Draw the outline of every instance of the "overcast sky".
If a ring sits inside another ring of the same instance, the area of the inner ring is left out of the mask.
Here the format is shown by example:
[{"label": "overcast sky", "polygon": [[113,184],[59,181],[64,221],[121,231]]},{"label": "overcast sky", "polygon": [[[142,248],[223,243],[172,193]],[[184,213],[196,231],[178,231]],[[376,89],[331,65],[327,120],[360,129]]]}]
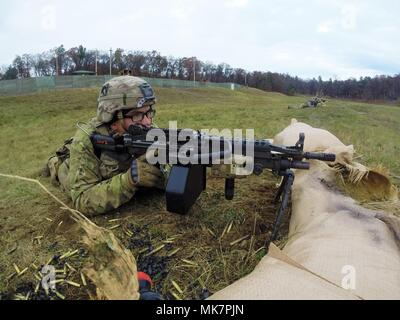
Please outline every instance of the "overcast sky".
[{"label": "overcast sky", "polygon": [[201,60],[216,63],[224,62],[248,70],[273,71],[310,78],[320,75],[326,80],[330,77],[340,79],[381,74],[391,75],[400,73],[400,1],[396,0],[247,0],[116,0],[112,1],[72,0],[67,1],[47,0],[15,0],[0,2],[0,65],[10,64],[17,54],[41,52],[63,44],[65,48],[82,45],[90,49],[107,50],[120,47],[129,50],[156,50],[163,54],[177,57],[196,56]]}]

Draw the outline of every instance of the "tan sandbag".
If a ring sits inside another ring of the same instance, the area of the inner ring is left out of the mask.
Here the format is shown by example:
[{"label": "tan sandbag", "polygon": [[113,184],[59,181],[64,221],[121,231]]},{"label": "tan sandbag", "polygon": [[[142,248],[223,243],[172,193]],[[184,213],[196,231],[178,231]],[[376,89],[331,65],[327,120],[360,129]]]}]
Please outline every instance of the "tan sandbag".
[{"label": "tan sandbag", "polygon": [[[329,181],[325,175],[314,166],[313,174],[307,175],[302,172],[293,187],[292,208],[292,218],[290,223],[289,240],[283,251],[299,263],[340,286],[345,276],[342,272],[351,267],[355,272],[355,284],[354,293],[365,299],[400,299],[400,251],[395,234],[388,224],[381,220],[380,215],[388,215],[363,208],[355,203],[354,200],[329,188]],[[324,177],[325,181],[321,182],[319,177]]]},{"label": "tan sandbag", "polygon": [[240,300],[302,300],[306,299],[329,300],[350,300],[357,299],[357,297],[346,291],[323,280],[305,271],[279,260],[266,255],[260,262],[252,273],[220,291],[210,297],[210,300],[223,300],[227,299]]},{"label": "tan sandbag", "polygon": [[293,145],[297,142],[300,131],[305,133],[305,150],[331,152],[336,153],[336,162],[328,164],[313,160],[310,171],[297,170],[292,195],[292,214],[289,231],[289,239],[282,252],[303,268],[297,268],[282,261],[275,260],[269,256],[265,257],[251,274],[212,296],[213,299],[351,299],[359,297],[363,299],[400,299],[400,219],[390,214],[390,204],[387,213],[365,209],[359,205],[339,188],[338,179],[345,185],[349,185],[367,200],[391,200],[393,208],[399,205],[397,191],[383,171],[370,169],[353,161],[354,150],[353,146],[346,146],[336,137],[330,133],[293,120],[292,124],[275,137],[274,144]]},{"label": "tan sandbag", "polygon": [[334,146],[344,147],[345,145],[336,137],[326,130],[314,128],[307,124],[299,122],[298,123],[296,119],[292,119],[291,125],[286,128],[281,132],[275,136],[273,140],[275,144],[286,145],[294,145],[298,141],[300,132],[305,133],[305,138],[304,151],[320,151],[328,149],[330,147],[336,147]]},{"label": "tan sandbag", "polygon": [[[385,174],[370,169],[353,161],[354,150],[352,146],[340,146],[335,137],[328,132],[321,136],[321,130],[309,127],[306,134],[316,149],[323,144],[325,148],[324,152],[334,152],[337,156],[336,162],[330,167],[323,163],[317,161],[313,162],[310,171],[297,172],[293,188],[292,205],[292,217],[290,225],[289,240],[283,251],[301,264],[340,286],[343,279],[343,270],[346,266],[354,267],[356,280],[354,293],[366,299],[400,299],[400,253],[393,227],[395,223],[387,224],[381,216],[390,217],[390,214],[368,210],[358,205],[354,200],[340,192],[337,187],[336,180],[337,173],[347,179],[344,183],[350,185],[359,192],[359,196],[364,196],[364,200],[397,200],[397,193]],[[288,142],[305,127],[299,123],[295,123],[285,129],[288,134],[280,134],[280,139],[284,144]],[[319,137],[324,142],[318,145]],[[394,217],[386,219],[393,221]]]}]

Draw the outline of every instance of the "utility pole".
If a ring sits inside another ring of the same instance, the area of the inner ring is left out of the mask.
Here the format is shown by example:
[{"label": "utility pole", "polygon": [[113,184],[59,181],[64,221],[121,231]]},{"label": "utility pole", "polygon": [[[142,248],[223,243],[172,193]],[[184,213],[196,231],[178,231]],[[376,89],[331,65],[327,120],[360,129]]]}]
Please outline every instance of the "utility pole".
[{"label": "utility pole", "polygon": [[196,66],[195,68],[196,57],[191,58],[193,59],[193,83],[194,87],[196,85],[195,80],[196,82],[195,76],[196,78]]},{"label": "utility pole", "polygon": [[56,66],[56,72],[55,73],[57,77],[58,75],[58,56],[59,55],[55,54]]},{"label": "utility pole", "polygon": [[110,48],[110,77],[112,74],[112,48]]},{"label": "utility pole", "polygon": [[245,85],[247,88],[247,72],[245,72]]},{"label": "utility pole", "polygon": [[96,49],[95,58],[95,73],[97,77],[98,74],[98,52]]}]

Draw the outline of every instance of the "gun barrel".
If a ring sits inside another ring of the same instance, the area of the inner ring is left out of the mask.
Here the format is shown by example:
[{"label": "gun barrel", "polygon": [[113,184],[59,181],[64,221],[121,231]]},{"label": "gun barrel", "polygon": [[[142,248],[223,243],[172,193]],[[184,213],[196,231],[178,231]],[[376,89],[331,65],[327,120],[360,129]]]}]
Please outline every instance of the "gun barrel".
[{"label": "gun barrel", "polygon": [[334,162],[336,159],[336,155],[331,153],[319,153],[309,152],[305,152],[304,154],[304,158],[309,159],[322,160],[320,161]]},{"label": "gun barrel", "polygon": [[306,170],[310,169],[310,164],[308,162],[298,161],[292,161],[291,164],[291,168],[298,169]]}]

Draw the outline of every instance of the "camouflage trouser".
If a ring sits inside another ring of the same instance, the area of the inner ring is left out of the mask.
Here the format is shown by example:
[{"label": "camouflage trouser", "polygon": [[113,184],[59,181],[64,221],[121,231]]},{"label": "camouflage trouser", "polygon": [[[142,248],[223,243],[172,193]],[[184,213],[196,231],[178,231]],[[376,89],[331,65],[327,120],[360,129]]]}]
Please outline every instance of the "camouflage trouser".
[{"label": "camouflage trouser", "polygon": [[47,165],[50,173],[51,181],[55,186],[61,186],[61,188],[65,191],[69,192],[70,190],[68,179],[69,165],[69,158],[64,161],[63,161],[57,156],[53,156],[48,160]]}]

